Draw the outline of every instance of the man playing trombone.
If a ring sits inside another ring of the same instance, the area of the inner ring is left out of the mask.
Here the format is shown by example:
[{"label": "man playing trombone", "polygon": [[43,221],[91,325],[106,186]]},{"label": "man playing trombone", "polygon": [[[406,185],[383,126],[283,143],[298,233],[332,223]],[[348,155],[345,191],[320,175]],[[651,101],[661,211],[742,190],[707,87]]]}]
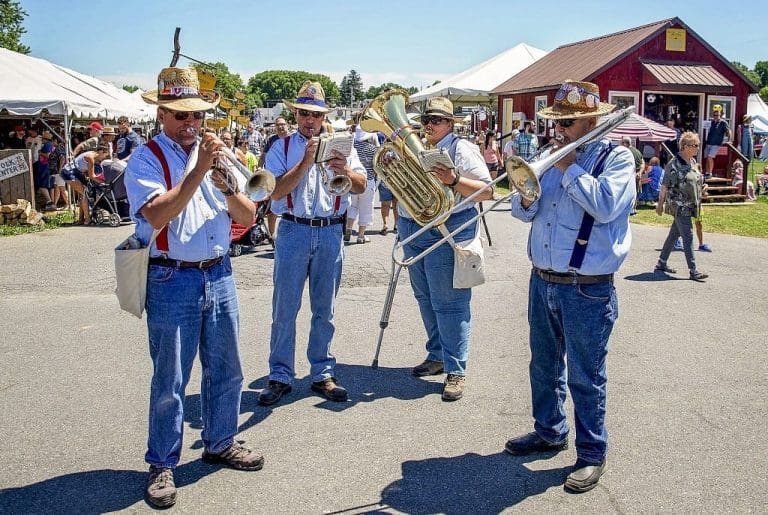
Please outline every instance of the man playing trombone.
[{"label": "man playing trombone", "polygon": [[[533,265],[529,295],[529,313],[531,358],[530,371],[534,424],[534,432],[509,440],[504,448],[513,456],[567,450],[569,429],[565,411],[566,381],[574,403],[577,462],[565,482],[565,489],[576,492],[588,491],[596,485],[605,468],[608,435],[605,426],[607,376],[606,363],[608,340],[618,313],[614,276],[628,254],[631,241],[629,219],[636,193],[633,157],[626,147],[610,145],[598,128],[593,139],[578,149],[567,153],[540,176],[541,196],[533,202],[516,194],[512,199],[512,216],[531,224],[528,252]],[[555,121],[555,133],[564,145],[591,133],[597,125],[597,117],[611,112],[615,106],[601,102],[597,85],[585,82],[566,81],[555,95],[553,106],[541,110],[538,115]]]},{"label": "man playing trombone", "polygon": [[205,112],[218,105],[218,97],[210,100],[201,93],[196,70],[166,67],[158,76],[158,89],[144,94],[145,100],[158,105],[157,116],[163,127],[161,134],[134,152],[127,167],[125,183],[138,238],[145,245],[151,245],[147,283],[146,304],[149,347],[153,368],[149,406],[149,437],[145,460],[151,466],[146,492],[148,502],[157,507],[173,506],[177,497],[172,470],[178,465],[182,447],[185,390],[196,354],[200,354],[202,373],[201,397],[203,461],[222,464],[241,470],[259,470],[263,464],[263,457],[241,445],[234,437],[237,432],[243,379],[239,351],[239,306],[228,253],[231,219],[248,227],[254,220],[255,206],[239,189],[238,181],[218,172],[208,173],[221,153],[222,141],[210,133],[197,138]]},{"label": "man playing trombone", "polygon": [[[348,394],[334,375],[335,358],[329,351],[334,332],[333,317],[335,299],[341,279],[343,255],[342,237],[351,193],[360,194],[366,189],[366,173],[353,148],[348,158],[335,151],[334,158],[321,165],[315,164],[315,156],[325,115],[329,110],[321,83],[306,81],[301,87],[294,102],[286,102],[295,112],[299,131],[272,145],[266,156],[265,165],[276,177],[276,186],[272,196],[272,211],[281,216],[276,242],[273,276],[272,326],[271,330],[268,385],[259,395],[260,404],[269,405],[278,402],[283,395],[289,392],[295,375],[294,364],[297,316],[305,283],[309,279],[310,306],[312,313],[307,354],[310,363],[311,389],[333,401],[346,401]],[[348,192],[332,195],[323,179],[329,169],[336,176],[348,180]]]}]

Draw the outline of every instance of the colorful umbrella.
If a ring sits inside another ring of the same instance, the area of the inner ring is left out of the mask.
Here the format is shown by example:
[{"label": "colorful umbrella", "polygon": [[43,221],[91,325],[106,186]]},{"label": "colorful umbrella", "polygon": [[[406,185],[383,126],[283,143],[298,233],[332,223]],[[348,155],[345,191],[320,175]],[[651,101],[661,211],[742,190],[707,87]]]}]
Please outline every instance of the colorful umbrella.
[{"label": "colorful umbrella", "polygon": [[677,133],[672,129],[651,120],[632,113],[625,122],[609,133],[606,137],[612,140],[621,140],[622,137],[627,136],[631,138],[637,138],[642,141],[654,142],[674,139]]}]

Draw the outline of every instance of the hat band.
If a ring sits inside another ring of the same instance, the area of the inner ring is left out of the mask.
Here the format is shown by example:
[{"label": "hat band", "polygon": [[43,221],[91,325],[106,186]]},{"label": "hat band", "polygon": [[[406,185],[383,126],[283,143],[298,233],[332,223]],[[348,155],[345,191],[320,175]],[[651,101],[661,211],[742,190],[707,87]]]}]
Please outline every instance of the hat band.
[{"label": "hat band", "polygon": [[198,89],[184,86],[177,87],[167,87],[158,93],[158,100],[172,100],[192,98],[201,98],[201,95]]},{"label": "hat band", "polygon": [[328,107],[324,100],[316,99],[312,97],[297,97],[296,102],[298,104],[307,104],[314,105],[320,107]]}]

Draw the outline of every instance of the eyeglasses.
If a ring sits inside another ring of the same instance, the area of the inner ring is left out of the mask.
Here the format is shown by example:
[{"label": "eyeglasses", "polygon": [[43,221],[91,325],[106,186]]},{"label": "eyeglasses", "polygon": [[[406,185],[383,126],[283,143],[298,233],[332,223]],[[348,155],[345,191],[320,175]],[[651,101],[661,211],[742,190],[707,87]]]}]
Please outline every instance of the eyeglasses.
[{"label": "eyeglasses", "polygon": [[201,111],[196,111],[194,112],[173,112],[174,119],[178,121],[184,121],[188,119],[191,114],[194,120],[202,120],[205,116],[205,112]]},{"label": "eyeglasses", "polygon": [[310,111],[302,109],[298,109],[297,112],[300,116],[304,117],[308,117],[310,116],[314,118],[319,118],[323,117],[325,113],[320,112]]},{"label": "eyeglasses", "polygon": [[428,116],[422,116],[421,119],[422,125],[426,126],[427,125],[431,123],[431,124],[436,125],[440,125],[445,119],[441,117],[437,116],[432,116],[426,115]]},{"label": "eyeglasses", "polygon": [[575,123],[576,119],[570,119],[567,118],[563,119],[559,119],[555,120],[556,124],[563,128],[567,128],[572,126]]},{"label": "eyeglasses", "polygon": [[687,144],[686,146],[694,148],[699,148],[700,144],[696,143],[698,144]]}]

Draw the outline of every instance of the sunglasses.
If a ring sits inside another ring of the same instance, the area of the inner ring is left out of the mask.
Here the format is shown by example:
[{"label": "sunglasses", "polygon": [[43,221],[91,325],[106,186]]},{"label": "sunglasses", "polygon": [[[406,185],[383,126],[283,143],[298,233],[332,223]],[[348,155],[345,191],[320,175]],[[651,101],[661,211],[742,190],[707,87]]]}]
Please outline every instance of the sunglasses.
[{"label": "sunglasses", "polygon": [[430,124],[437,125],[441,124],[445,119],[441,117],[437,116],[422,116],[421,119],[422,125],[426,126],[426,125]]},{"label": "sunglasses", "polygon": [[310,111],[302,109],[298,109],[297,112],[300,116],[304,117],[308,117],[310,116],[314,118],[319,118],[323,117],[325,113],[320,112]]},{"label": "sunglasses", "polygon": [[174,119],[178,121],[184,121],[188,119],[191,114],[194,120],[202,120],[205,116],[205,112],[201,111],[197,111],[195,112],[173,112]]},{"label": "sunglasses", "polygon": [[567,128],[572,126],[575,123],[576,119],[570,119],[566,118],[564,119],[560,119],[556,120],[556,124],[563,128]]},{"label": "sunglasses", "polygon": [[698,144],[690,144],[686,145],[686,146],[694,148],[699,148],[700,145]]}]

